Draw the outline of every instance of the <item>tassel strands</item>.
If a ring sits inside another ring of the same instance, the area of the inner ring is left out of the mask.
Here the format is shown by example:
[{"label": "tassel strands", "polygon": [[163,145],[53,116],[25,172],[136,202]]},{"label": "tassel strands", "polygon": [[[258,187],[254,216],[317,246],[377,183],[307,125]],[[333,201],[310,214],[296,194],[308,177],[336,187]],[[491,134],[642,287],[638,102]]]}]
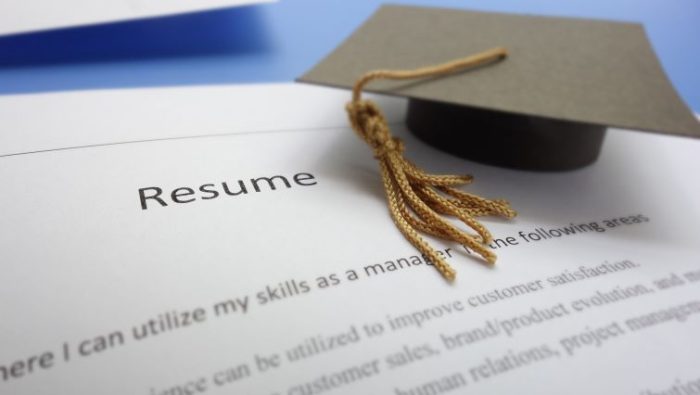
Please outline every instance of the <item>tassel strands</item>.
[{"label": "tassel strands", "polygon": [[[438,271],[449,281],[455,280],[456,272],[419,234],[419,232],[462,244],[479,255],[490,264],[496,262],[496,256],[486,245],[492,238],[490,233],[475,217],[491,215],[513,218],[516,214],[507,201],[486,199],[455,188],[471,183],[472,177],[468,175],[435,175],[427,173],[403,157],[403,142],[392,135],[381,111],[375,103],[361,98],[362,88],[373,80],[382,79],[404,80],[445,75],[505,58],[507,54],[504,48],[495,48],[478,54],[439,65],[411,70],[377,70],[366,73],[357,81],[353,89],[352,101],[346,107],[352,128],[373,150],[375,158],[379,161],[381,174],[391,216],[396,225],[409,242],[430,260]],[[442,216],[454,216],[476,233],[472,235],[460,229]]]}]

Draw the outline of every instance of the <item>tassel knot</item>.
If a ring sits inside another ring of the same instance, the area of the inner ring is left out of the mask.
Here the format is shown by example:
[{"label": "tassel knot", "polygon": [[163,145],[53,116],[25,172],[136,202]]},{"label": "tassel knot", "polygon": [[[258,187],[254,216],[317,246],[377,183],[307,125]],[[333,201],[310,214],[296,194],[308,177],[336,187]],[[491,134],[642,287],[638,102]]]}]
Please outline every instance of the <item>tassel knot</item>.
[{"label": "tassel knot", "polygon": [[375,158],[379,159],[385,156],[389,152],[394,151],[403,152],[404,146],[401,140],[392,136],[383,113],[374,102],[367,100],[360,100],[357,102],[351,102],[347,104],[346,108],[352,127],[363,140],[374,150]]}]

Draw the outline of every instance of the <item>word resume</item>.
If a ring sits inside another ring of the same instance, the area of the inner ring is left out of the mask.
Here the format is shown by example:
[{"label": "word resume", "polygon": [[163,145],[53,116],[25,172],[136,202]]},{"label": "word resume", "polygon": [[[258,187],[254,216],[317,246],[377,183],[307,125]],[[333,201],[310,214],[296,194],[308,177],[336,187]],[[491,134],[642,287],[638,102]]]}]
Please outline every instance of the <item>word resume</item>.
[{"label": "word resume", "polygon": [[347,91],[290,84],[217,87],[163,88],[41,94],[0,97],[0,180],[0,394],[139,394],[143,395],[248,394],[270,395],[527,393],[548,394],[618,393],[623,394],[700,393],[700,187],[692,171],[700,168],[699,141],[611,129],[599,160],[589,167],[564,173],[537,173],[491,167],[445,154],[415,139],[403,126],[405,100],[375,96],[395,133],[405,141],[407,157],[434,174],[474,174],[475,182],[464,189],[485,197],[507,199],[520,214],[513,220],[482,218],[495,237],[489,245],[499,259],[491,266],[463,246],[432,238],[428,240],[457,271],[456,281],[449,283],[402,236],[390,219],[376,159],[348,126],[343,107],[350,95]]}]

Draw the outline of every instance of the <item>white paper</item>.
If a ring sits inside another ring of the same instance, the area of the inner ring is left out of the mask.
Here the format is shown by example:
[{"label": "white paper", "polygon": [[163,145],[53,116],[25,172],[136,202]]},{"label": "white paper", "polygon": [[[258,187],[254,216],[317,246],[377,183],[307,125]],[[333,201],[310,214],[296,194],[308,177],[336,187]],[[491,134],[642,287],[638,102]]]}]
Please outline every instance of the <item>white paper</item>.
[{"label": "white paper", "polygon": [[275,0],[200,0],[196,1],[182,0],[120,0],[116,1],[100,0],[67,0],[57,1],[35,0],[7,0],[0,3],[0,35],[23,33],[34,31],[102,23],[169,15],[251,4],[270,2]]},{"label": "white paper", "polygon": [[[434,172],[474,173],[477,181],[467,190],[486,196],[508,198],[521,215],[513,221],[483,220],[505,247],[497,248],[498,265],[488,268],[456,245],[432,240],[458,272],[456,283],[448,284],[426,263],[396,269],[399,258],[416,263],[418,254],[396,229],[389,217],[373,153],[348,129],[342,110],[349,92],[293,85],[82,92],[1,98],[3,128],[0,163],[0,319],[0,394],[255,394],[622,393],[645,394],[699,389],[700,271],[700,187],[694,182],[700,148],[698,141],[626,131],[610,131],[600,161],[587,168],[567,173],[532,173],[488,167],[446,155],[417,141],[401,127],[403,100],[380,100],[396,133],[406,141],[408,157]],[[160,187],[165,207],[152,198],[142,209],[139,188]],[[249,193],[228,197],[220,183],[236,188],[240,179]],[[256,193],[251,179],[278,176],[275,191],[261,179]],[[176,329],[172,313],[190,322]],[[171,190],[190,187],[194,195],[174,194]],[[574,228],[575,234],[554,237],[566,228]]]}]

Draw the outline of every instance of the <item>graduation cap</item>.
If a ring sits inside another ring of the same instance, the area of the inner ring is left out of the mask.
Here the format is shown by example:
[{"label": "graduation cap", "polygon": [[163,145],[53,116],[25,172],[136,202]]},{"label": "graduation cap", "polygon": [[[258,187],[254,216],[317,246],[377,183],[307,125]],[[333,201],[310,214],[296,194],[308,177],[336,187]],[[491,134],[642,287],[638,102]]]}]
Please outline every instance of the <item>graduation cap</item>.
[{"label": "graduation cap", "polygon": [[377,81],[368,86],[366,90],[410,98],[406,125],[410,131],[426,142],[451,153],[481,162],[521,169],[538,170],[567,170],[584,166],[595,161],[600,151],[606,128],[615,127],[660,133],[700,137],[700,124],[680,98],[665,75],[640,24],[577,19],[505,14],[391,5],[382,7],[348,39],[326,58],[299,79],[304,82],[351,88],[359,76],[373,69],[412,69],[445,62],[495,47],[504,47],[508,52],[508,59],[495,65],[428,80],[404,82]]},{"label": "graduation cap", "polygon": [[[428,175],[395,153],[401,151],[400,143],[387,131],[380,145],[367,129],[381,129],[381,111],[359,98],[362,89],[409,98],[406,123],[409,130],[428,144],[471,160],[525,170],[556,171],[579,168],[594,162],[598,157],[608,126],[666,134],[700,137],[700,124],[678,95],[664,73],[648,41],[641,25],[632,23],[477,12],[391,5],[382,7],[331,54],[298,80],[305,82],[354,89],[353,99],[348,108],[354,128],[375,150],[381,168],[393,218],[406,237],[425,254],[427,249],[415,230],[463,243],[491,262],[496,258],[486,248],[476,249],[473,243],[484,244],[491,236],[472,217],[493,214],[509,217],[515,215],[505,201],[483,199],[453,188],[472,179]],[[478,233],[467,239],[433,214],[455,215]],[[440,257],[427,254],[446,278],[454,278],[454,270],[435,261]]]}]

